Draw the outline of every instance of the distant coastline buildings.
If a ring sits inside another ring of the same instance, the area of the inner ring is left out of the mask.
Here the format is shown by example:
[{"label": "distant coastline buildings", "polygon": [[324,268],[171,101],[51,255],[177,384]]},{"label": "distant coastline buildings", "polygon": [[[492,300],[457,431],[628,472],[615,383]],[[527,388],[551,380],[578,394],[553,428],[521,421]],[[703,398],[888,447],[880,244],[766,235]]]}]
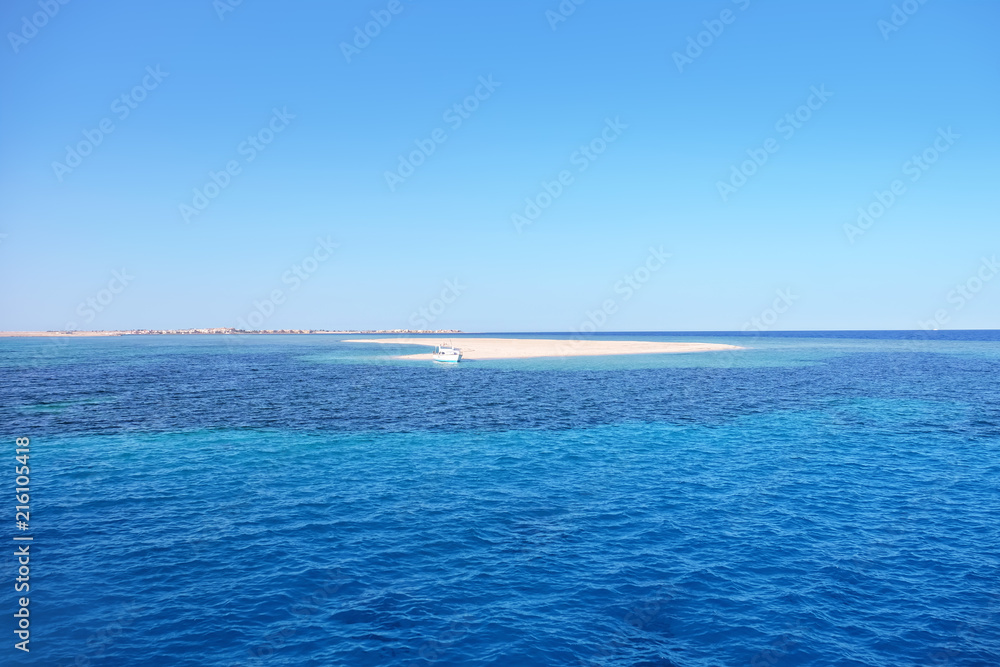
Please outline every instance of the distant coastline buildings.
[{"label": "distant coastline buildings", "polygon": [[353,334],[461,334],[462,330],[420,330],[404,329],[382,330],[305,330],[301,329],[267,330],[250,330],[231,328],[199,328],[195,329],[177,329],[167,330],[145,329],[121,330],[96,332],[66,331],[57,333],[72,334],[101,333],[108,335],[230,335],[295,334],[334,334],[338,335]]}]

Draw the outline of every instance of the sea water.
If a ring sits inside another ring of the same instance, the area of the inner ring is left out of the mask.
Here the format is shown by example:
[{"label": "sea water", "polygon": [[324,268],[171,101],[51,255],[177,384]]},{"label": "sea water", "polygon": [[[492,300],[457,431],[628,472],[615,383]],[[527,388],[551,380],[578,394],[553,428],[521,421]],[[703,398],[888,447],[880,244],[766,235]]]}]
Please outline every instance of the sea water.
[{"label": "sea water", "polygon": [[[202,336],[0,340],[0,415],[7,437],[4,489],[14,485],[14,438],[30,437],[31,499],[30,654],[14,649],[17,562],[11,545],[0,562],[4,615],[0,664],[217,666],[316,665],[993,665],[1000,662],[1000,339],[996,332],[649,335],[622,338],[732,343],[747,350],[692,354],[464,362],[450,366],[392,358],[408,347],[347,342],[339,336]],[[13,494],[3,509],[8,545],[15,534]]]}]

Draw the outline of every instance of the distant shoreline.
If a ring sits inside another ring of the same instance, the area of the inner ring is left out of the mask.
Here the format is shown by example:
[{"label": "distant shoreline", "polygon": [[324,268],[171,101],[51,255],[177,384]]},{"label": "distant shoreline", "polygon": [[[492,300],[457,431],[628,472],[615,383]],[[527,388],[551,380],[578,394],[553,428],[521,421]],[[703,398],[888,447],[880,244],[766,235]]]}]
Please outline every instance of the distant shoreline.
[{"label": "distant shoreline", "polygon": [[246,330],[229,328],[153,330],[144,329],[130,330],[74,331],[32,331],[8,332],[0,331],[0,337],[97,337],[120,336],[177,335],[350,335],[357,334],[374,335],[423,334],[427,335],[444,334],[463,334],[461,330],[300,330]]}]

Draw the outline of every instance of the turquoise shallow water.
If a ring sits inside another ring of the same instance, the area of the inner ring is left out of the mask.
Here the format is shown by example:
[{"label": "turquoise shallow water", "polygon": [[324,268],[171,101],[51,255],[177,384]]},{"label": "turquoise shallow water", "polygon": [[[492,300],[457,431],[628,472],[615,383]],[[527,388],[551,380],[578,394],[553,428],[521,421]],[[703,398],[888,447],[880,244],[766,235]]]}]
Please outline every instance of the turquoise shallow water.
[{"label": "turquoise shallow water", "polygon": [[[315,337],[90,339],[69,341],[0,340],[1,415],[9,437],[32,437],[32,654],[0,646],[0,663],[49,665],[1000,665],[1000,387],[1000,337],[995,332],[943,333],[907,339],[903,334],[654,335],[645,338],[734,342],[750,347],[740,353],[470,363],[446,367],[389,358],[396,350]],[[7,556],[0,577],[12,582],[16,564]]]}]

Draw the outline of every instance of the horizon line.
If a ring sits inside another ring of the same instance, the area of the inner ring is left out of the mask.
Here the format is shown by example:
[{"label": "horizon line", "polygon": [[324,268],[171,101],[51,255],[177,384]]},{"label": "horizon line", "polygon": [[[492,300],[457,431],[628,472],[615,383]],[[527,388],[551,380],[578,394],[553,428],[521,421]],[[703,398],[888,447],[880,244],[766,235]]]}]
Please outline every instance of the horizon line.
[{"label": "horizon line", "polygon": [[0,335],[11,334],[84,334],[150,332],[150,334],[132,334],[137,335],[173,335],[167,332],[184,332],[188,335],[232,335],[270,333],[278,335],[342,334],[427,335],[447,334],[462,335],[529,334],[548,334],[593,336],[627,334],[696,333],[752,334],[840,332],[920,332],[924,333],[945,332],[1000,331],[1000,328],[930,329],[877,328],[813,329],[724,330],[708,329],[645,329],[602,331],[580,331],[546,330],[469,331],[454,329],[428,330],[420,329],[365,329],[357,328],[335,329],[295,328],[269,329],[239,329],[232,327],[186,327],[182,328],[158,329],[142,328],[112,329],[0,330]]}]

